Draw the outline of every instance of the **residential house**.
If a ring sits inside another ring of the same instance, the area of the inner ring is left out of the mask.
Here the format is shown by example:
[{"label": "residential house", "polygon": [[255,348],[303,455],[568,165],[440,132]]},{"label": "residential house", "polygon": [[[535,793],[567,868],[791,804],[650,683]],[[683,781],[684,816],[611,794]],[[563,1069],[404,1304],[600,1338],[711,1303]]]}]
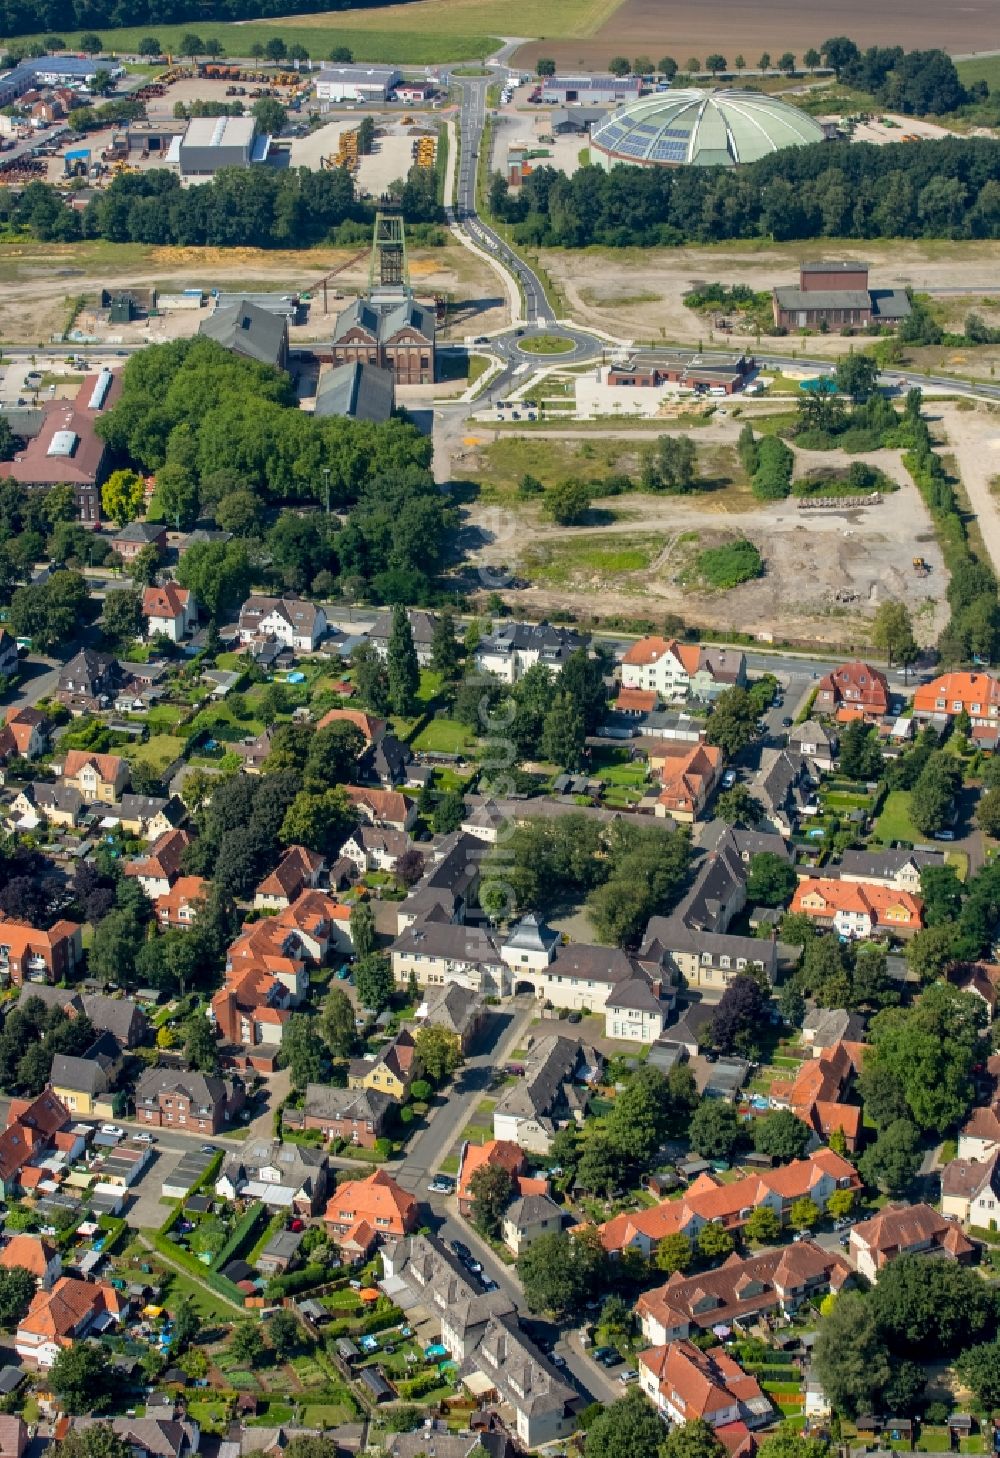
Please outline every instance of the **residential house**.
[{"label": "residential house", "polygon": [[[244,932],[251,943],[262,945],[268,933],[273,942],[278,937],[285,939],[283,945],[305,959],[318,965],[327,961],[331,954],[349,955],[354,947],[350,925],[351,907],[321,890],[302,890],[289,907],[256,926],[262,929],[255,933],[251,928],[244,928]],[[231,956],[241,939],[239,937],[230,949]]]},{"label": "residential house", "polygon": [[995,728],[1000,724],[1000,683],[987,673],[955,671],[941,675],[927,684],[917,685],[913,700],[913,713],[917,718],[926,719],[952,718],[962,713],[967,714],[974,728],[982,727]]},{"label": "residential house", "polygon": [[[442,1420],[427,1419],[423,1425],[413,1432],[387,1435],[384,1445],[389,1458],[418,1458],[419,1453],[427,1451],[428,1431],[432,1436],[435,1458],[516,1458],[517,1451],[507,1434],[482,1431],[451,1432]],[[419,84],[411,89],[415,91],[422,89]]]},{"label": "residential house", "polygon": [[192,631],[197,621],[197,603],[192,593],[170,579],[161,586],[155,585],[144,588],[142,599],[142,612],[147,622],[147,634],[151,639],[161,633],[177,644]]},{"label": "residential house", "polygon": [[471,1215],[473,1203],[473,1178],[482,1168],[500,1168],[506,1171],[518,1193],[527,1192],[545,1192],[548,1187],[546,1180],[532,1180],[523,1192],[519,1183],[527,1169],[527,1157],[520,1145],[510,1140],[491,1139],[479,1144],[467,1141],[463,1144],[460,1152],[456,1194],[460,1213],[465,1216]]},{"label": "residential house", "polygon": [[853,1153],[858,1149],[863,1125],[861,1106],[848,1102],[849,1091],[859,1068],[864,1045],[841,1042],[820,1053],[819,1057],[804,1061],[792,1081],[772,1082],[770,1093],[772,1105],[789,1109],[810,1126],[820,1139],[828,1141],[834,1130],[840,1129],[844,1136],[848,1151]]},{"label": "residential house", "polygon": [[975,1258],[975,1248],[955,1221],[947,1219],[922,1201],[917,1204],[887,1206],[869,1220],[864,1220],[851,1229],[850,1251],[857,1268],[873,1284],[878,1281],[880,1272],[899,1255],[936,1255],[965,1265]]},{"label": "residential house", "polygon": [[700,819],[707,803],[720,781],[723,769],[723,753],[718,747],[700,743],[690,745],[663,740],[649,754],[650,768],[660,782],[660,790],[655,795],[655,812],[657,816],[671,819],[684,824],[691,824]]},{"label": "residential house", "polygon": [[361,824],[355,830],[341,848],[340,854],[350,860],[361,876],[370,871],[383,871],[392,873],[402,856],[408,852],[412,845],[409,836],[404,832]]},{"label": "residential house", "polygon": [[80,924],[60,919],[47,930],[39,930],[27,924],[8,920],[0,915],[0,982],[7,980],[16,986],[38,983],[54,983],[70,979],[83,959],[82,928]]},{"label": "residential house", "polygon": [[468,908],[475,905],[483,860],[487,853],[487,843],[480,837],[459,830],[447,835],[427,857],[422,875],[398,910],[396,927],[400,932],[417,922],[433,919],[464,923]]},{"label": "residential house", "polygon": [[[54,1055],[49,1076],[49,1088],[73,1115],[86,1118],[95,1117],[112,1118],[115,1113],[114,1100],[110,1093],[120,1068],[120,1053],[114,1040],[105,1034],[80,1057],[58,1053]],[[106,1050],[100,1046],[104,1038],[109,1038],[111,1046]]]},{"label": "residential house", "polygon": [[752,855],[767,851],[788,860],[789,852],[784,840],[776,834],[731,830],[725,830],[712,851],[699,857],[691,884],[674,911],[667,917],[653,917],[648,924],[639,959],[641,963],[660,962],[675,976],[683,976],[691,986],[720,991],[749,966],[759,965],[773,981],[777,965],[776,941],[728,933],[729,924],[746,906],[746,887]]},{"label": "residential house", "polygon": [[167,528],[162,524],[135,520],[127,524],[113,536],[113,547],[127,565],[148,547],[154,547],[159,557],[163,555],[167,548]]},{"label": "residential house", "polygon": [[960,1131],[958,1145],[958,1157],[963,1158],[986,1160],[1000,1147],[1000,1105],[996,1102],[986,1105],[977,1107],[972,1110],[968,1119]]},{"label": "residential house", "polygon": [[253,1067],[264,1073],[274,1071],[285,1027],[290,1017],[293,998],[284,982],[256,963],[235,967],[223,986],[211,999],[210,1016],[224,1043],[251,1050],[247,1055]]},{"label": "residential house", "polygon": [[921,874],[924,869],[945,867],[946,861],[945,852],[938,851],[898,848],[880,848],[868,847],[864,849],[849,849],[844,851],[835,870],[841,881],[872,883],[919,896],[921,891]]},{"label": "residential house", "polygon": [[60,1276],[49,1290],[37,1291],[27,1312],[18,1324],[15,1339],[15,1349],[19,1357],[31,1367],[48,1370],[61,1352],[88,1335],[105,1330],[117,1324],[127,1308],[127,1302],[113,1286]]},{"label": "residential house", "polygon": [[386,732],[387,726],[386,721],[362,710],[346,708],[329,709],[316,724],[317,732],[335,724],[348,724],[357,729],[368,747],[378,742]]},{"label": "residential house", "polygon": [[329,1199],[323,1219],[340,1247],[351,1256],[364,1256],[379,1242],[409,1234],[416,1227],[418,1216],[417,1200],[383,1170],[377,1170],[365,1179],[347,1181],[337,1189]]},{"label": "residential house", "polygon": [[76,716],[86,713],[99,712],[110,707],[120,686],[120,671],[116,658],[85,647],[72,657],[59,672],[56,693],[56,698]]},{"label": "residential house", "polygon": [[244,1088],[239,1079],[224,1079],[185,1069],[173,1070],[153,1067],[146,1069],[140,1077],[135,1087],[135,1118],[140,1124],[160,1128],[176,1128],[209,1135],[217,1134],[229,1125],[244,1103]]},{"label": "residential house", "polygon": [[888,1206],[871,1218],[856,1225],[850,1230],[850,1252],[859,1273],[875,1284],[885,1266],[900,1254],[938,1256],[965,1264],[974,1259],[976,1247],[966,1237],[957,1223],[939,1214],[928,1205],[922,1202],[908,1206]]},{"label": "residential house", "polygon": [[486,996],[502,996],[510,990],[510,975],[499,947],[486,927],[466,925],[448,920],[443,912],[437,911],[427,918],[403,929],[389,948],[395,982],[406,985],[412,975],[420,986],[437,987],[456,984]]},{"label": "residential house", "polygon": [[399,1103],[404,1102],[408,1096],[410,1087],[420,1072],[420,1064],[412,1036],[404,1028],[393,1038],[381,1046],[373,1057],[352,1059],[348,1067],[348,1089],[369,1089],[384,1093]]},{"label": "residential house", "polygon": [[706,1223],[718,1223],[728,1230],[739,1230],[755,1207],[767,1206],[783,1221],[795,1200],[808,1197],[822,1210],[834,1190],[860,1190],[861,1182],[851,1163],[825,1146],[805,1157],[775,1169],[763,1170],[726,1185],[709,1171],[699,1175],[678,1199],[668,1200],[648,1209],[620,1214],[599,1227],[603,1246],[613,1254],[634,1246],[647,1257],[666,1234],[683,1233],[694,1239]]},{"label": "residential house", "polygon": [[788,736],[788,746],[790,751],[806,760],[812,765],[824,771],[831,771],[835,762],[838,745],[838,739],[834,731],[812,718],[791,727]]},{"label": "residential house", "polygon": [[348,801],[363,820],[373,825],[408,832],[417,820],[417,804],[397,791],[349,785],[342,787]]},{"label": "residential house", "polygon": [[884,716],[889,711],[890,692],[886,675],[865,662],[852,661],[840,665],[825,676],[818,683],[814,706],[816,712],[834,716],[842,722],[859,717],[871,722]]},{"label": "residential house", "polygon": [[475,667],[481,672],[491,673],[505,684],[516,683],[527,669],[539,663],[556,673],[560,672],[567,658],[574,652],[586,649],[588,640],[573,630],[555,627],[545,622],[536,625],[511,621],[501,621],[490,634],[481,638],[474,652]]},{"label": "residential house", "polygon": [[137,878],[148,898],[155,901],[157,897],[166,895],[180,876],[183,854],[193,839],[191,833],[182,829],[169,829],[155,839],[145,856],[125,864],[123,874]]},{"label": "residential house", "polygon": [[204,908],[211,890],[211,882],[201,876],[180,876],[169,890],[155,898],[155,914],[158,925],[164,929],[172,928],[185,930],[191,928]]},{"label": "residential house", "polygon": [[[115,1435],[125,1443],[133,1458],[190,1458],[199,1451],[200,1433],[198,1424],[190,1419],[173,1417],[173,1406],[169,1416],[150,1416],[150,1408],[147,1403],[147,1416],[140,1418],[126,1416],[110,1419],[110,1426]],[[102,1418],[72,1418],[71,1432],[84,1432],[95,1423],[109,1421]]]},{"label": "residential house", "polygon": [[70,1131],[71,1116],[68,1110],[50,1089],[46,1089],[33,1100],[14,1099],[9,1102],[6,1128],[0,1136],[0,1194],[7,1198],[37,1184],[40,1164],[56,1152],[63,1161],[79,1158],[85,1148],[84,1139]]},{"label": "residential house", "polygon": [[793,834],[802,815],[814,800],[808,763],[805,758],[782,749],[764,749],[761,753],[760,769],[753,782],[752,793],[763,809],[761,829],[776,832],[786,838]]},{"label": "residential house", "polygon": [[117,806],[110,806],[105,814],[110,816],[116,813],[119,825],[126,833],[150,841],[154,841],[169,830],[177,827],[187,814],[178,796],[162,797],[124,794]]},{"label": "residential house", "polygon": [[644,976],[634,976],[615,984],[610,991],[605,1007],[605,1036],[614,1040],[649,1045],[655,1042],[665,1031],[674,1000],[664,997],[656,986]]},{"label": "residential house", "polygon": [[246,645],[258,641],[273,640],[296,652],[312,652],[327,632],[327,621],[324,609],[301,598],[275,598],[252,594],[243,604],[239,617],[239,630],[241,642]]},{"label": "residential house", "polygon": [[32,985],[23,987],[19,1000],[19,1006],[32,997],[40,998],[47,1007],[58,1007],[71,1018],[83,1014],[87,1016],[97,1033],[110,1033],[120,1048],[131,1048],[142,1042],[148,1030],[145,1014],[132,998],[94,994],[81,994],[56,986]]},{"label": "residential house", "polygon": [[46,824],[64,827],[77,827],[87,815],[87,803],[76,788],[61,783],[33,782],[20,790],[11,803],[8,823],[18,830],[30,830]]},{"label": "residential house", "polygon": [[995,1231],[998,1227],[998,1212],[1000,1208],[1000,1150],[996,1150],[984,1160],[954,1158],[941,1171],[941,1208],[943,1216],[980,1229]]},{"label": "residential house", "polygon": [[358,777],[368,782],[375,782],[389,788],[408,782],[409,777],[409,767],[415,762],[412,750],[392,734],[385,734],[365,752],[360,764]]},{"label": "residential house", "polygon": [[0,1252],[0,1267],[8,1271],[18,1268],[27,1270],[34,1278],[39,1289],[49,1290],[62,1273],[61,1255],[57,1246],[44,1237],[28,1234],[14,1234]]},{"label": "residential house", "polygon": [[113,804],[118,800],[129,781],[129,767],[126,759],[112,754],[99,754],[91,751],[71,749],[66,753],[62,768],[62,778],[64,783],[77,790],[88,803]]},{"label": "residential house", "polygon": [[3,726],[0,730],[0,759],[18,757],[28,760],[37,759],[47,748],[50,721],[43,712],[29,705],[12,705],[5,711]]},{"label": "residential house", "polygon": [[666,1345],[649,1348],[637,1355],[639,1386],[660,1413],[672,1423],[680,1424],[700,1420],[715,1428],[742,1421],[749,1427],[762,1425],[772,1420],[773,1410],[756,1379],[745,1372],[734,1358],[720,1346],[703,1351],[687,1340],[677,1340]]},{"label": "residential house", "polygon": [[325,1206],[329,1181],[329,1162],[325,1152],[294,1143],[274,1141],[248,1141],[238,1150],[226,1155],[215,1184],[215,1194],[226,1200],[260,1200],[270,1208],[289,1211],[301,1216],[312,1216]]},{"label": "residential house", "polygon": [[[506,822],[505,816],[495,800],[491,798],[485,798],[470,811],[467,807],[466,816],[459,828],[463,834],[480,840],[490,845],[496,844],[500,831]],[[471,801],[466,799],[466,807],[470,805]]]},{"label": "residential house", "polygon": [[282,910],[287,908],[303,890],[316,887],[325,866],[324,857],[299,845],[291,845],[284,853],[277,867],[256,888],[254,902],[255,908],[266,910]]},{"label": "residential house", "polygon": [[990,1021],[995,1018],[1000,1001],[1000,963],[977,962],[970,964],[965,964],[956,969],[953,976],[958,986],[964,991],[972,992],[979,997],[987,1007]]},{"label": "residential house", "polygon": [[467,1053],[475,1042],[488,1017],[488,1010],[481,995],[455,981],[429,990],[422,1003],[415,1013],[415,1020],[422,1026],[432,1026],[443,1027],[458,1038],[463,1053]]},{"label": "residential house", "polygon": [[[664,1020],[672,1005],[672,995],[664,984],[664,967],[655,957],[634,959],[619,949],[565,942],[533,914],[527,914],[516,924],[501,949],[501,955],[510,972],[510,984],[515,992],[533,991],[540,998],[557,1006],[605,1013],[606,1021],[614,1021],[613,1006],[623,1006],[623,1001],[640,1003],[650,1008],[657,1003]],[[617,1020],[623,1028],[627,1021],[633,1032],[639,1031],[636,1020]]]},{"label": "residential house", "polygon": [[750,1324],[773,1314],[792,1316],[802,1305],[830,1291],[839,1292],[853,1273],[846,1259],[809,1239],[744,1258],[732,1253],[720,1267],[688,1276],[675,1272],[665,1284],[642,1293],[635,1306],[644,1338],[652,1345],[659,1346],[709,1330],[717,1325]]},{"label": "residential house", "polygon": [[77,519],[85,526],[96,528],[101,522],[101,486],[110,470],[111,454],[109,446],[96,432],[95,425],[101,414],[116,403],[122,391],[122,374],[103,367],[100,372],[86,376],[73,400],[51,398],[44,402],[37,413],[39,425],[11,460],[0,463],[0,476],[8,477],[29,490],[66,484],[72,486]]},{"label": "residential house", "polygon": [[390,1095],[373,1088],[338,1088],[323,1084],[307,1084],[302,1114],[302,1127],[307,1130],[319,1129],[328,1141],[339,1140],[371,1149],[389,1128],[390,1112],[398,1105]]},{"label": "residential house", "polygon": [[524,1075],[502,1092],[494,1110],[493,1125],[495,1139],[508,1140],[536,1153],[548,1153],[554,1135],[560,1127],[573,1122],[582,1124],[589,1098],[588,1086],[599,1074],[602,1062],[600,1054],[580,1041],[556,1034],[539,1038],[526,1059]]},{"label": "residential house", "polygon": [[520,1328],[516,1313],[490,1318],[473,1357],[477,1371],[490,1382],[498,1400],[514,1410],[516,1435],[525,1448],[532,1449],[566,1438],[578,1425],[579,1398],[551,1362]]},{"label": "residential house", "polygon": [[803,1019],[800,1037],[802,1043],[811,1049],[811,1056],[816,1059],[825,1051],[846,1040],[853,1042],[864,1042],[865,1016],[840,1008],[809,1007]]},{"label": "residential house", "polygon": [[442,1343],[456,1362],[470,1363],[492,1317],[513,1313],[514,1308],[509,1298],[499,1291],[486,1292],[450,1248],[435,1236],[421,1234],[385,1243],[382,1248],[383,1281],[397,1291],[404,1289],[413,1303],[427,1311],[430,1318],[440,1322]]},{"label": "residential house", "polygon": [[237,755],[242,761],[243,770],[247,773],[259,774],[271,751],[271,737],[269,731],[265,730],[258,737],[246,737],[229,745],[229,750]]},{"label": "residential house", "polygon": [[840,937],[865,939],[880,935],[907,937],[923,928],[923,903],[921,898],[877,884],[809,877],[805,877],[798,882],[790,908],[791,914],[804,914],[817,923],[832,928]]},{"label": "residential house", "polygon": [[695,644],[683,644],[674,639],[652,636],[638,641],[627,650],[621,661],[621,681],[624,689],[655,691],[663,701],[673,702],[692,697],[703,700],[713,699],[726,688],[746,685],[746,662],[743,652],[722,648],[702,648]]},{"label": "residential house", "polygon": [[[433,654],[433,641],[438,621],[437,615],[418,609],[409,609],[407,615],[419,665],[429,667]],[[379,614],[368,634],[368,640],[383,659],[387,658],[389,642],[393,624],[393,612],[386,611]]]},{"label": "residential house", "polygon": [[518,1195],[505,1210],[502,1221],[501,1234],[504,1243],[516,1257],[530,1244],[540,1236],[560,1232],[563,1222],[563,1212],[547,1193]]}]

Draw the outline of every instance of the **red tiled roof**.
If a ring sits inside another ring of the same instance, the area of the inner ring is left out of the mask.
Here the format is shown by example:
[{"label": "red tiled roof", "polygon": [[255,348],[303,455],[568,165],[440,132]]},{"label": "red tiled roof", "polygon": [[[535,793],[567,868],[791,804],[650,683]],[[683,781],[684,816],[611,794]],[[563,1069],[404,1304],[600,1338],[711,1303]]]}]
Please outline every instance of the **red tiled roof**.
[{"label": "red tiled roof", "polygon": [[162,585],[147,586],[144,590],[142,600],[142,614],[147,617],[175,618],[181,615],[190,598],[190,592],[170,580]]},{"label": "red tiled roof", "polygon": [[100,754],[85,750],[69,749],[66,754],[63,766],[63,779],[75,779],[82,769],[89,765],[93,765],[101,779],[106,782],[114,782],[120,773],[123,763],[122,757],[109,754]]}]

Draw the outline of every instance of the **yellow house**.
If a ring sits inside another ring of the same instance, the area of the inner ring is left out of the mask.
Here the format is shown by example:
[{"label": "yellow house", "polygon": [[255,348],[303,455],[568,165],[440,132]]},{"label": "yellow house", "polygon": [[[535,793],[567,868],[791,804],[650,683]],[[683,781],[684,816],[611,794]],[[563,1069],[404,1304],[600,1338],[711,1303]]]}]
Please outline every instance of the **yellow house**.
[{"label": "yellow house", "polygon": [[76,788],[87,802],[112,804],[117,801],[129,781],[129,768],[126,760],[118,756],[73,749],[67,752],[62,773],[63,782]]},{"label": "yellow house", "polygon": [[114,1066],[111,1059],[102,1054],[92,1057],[78,1057],[56,1053],[53,1060],[50,1076],[50,1087],[71,1113],[79,1117],[113,1118],[115,1111],[113,1094],[109,1091],[114,1074]]},{"label": "yellow house", "polygon": [[377,1090],[399,1102],[405,1100],[419,1069],[412,1037],[404,1030],[394,1039],[382,1047],[373,1059],[352,1059],[348,1072],[348,1086],[352,1089]]}]

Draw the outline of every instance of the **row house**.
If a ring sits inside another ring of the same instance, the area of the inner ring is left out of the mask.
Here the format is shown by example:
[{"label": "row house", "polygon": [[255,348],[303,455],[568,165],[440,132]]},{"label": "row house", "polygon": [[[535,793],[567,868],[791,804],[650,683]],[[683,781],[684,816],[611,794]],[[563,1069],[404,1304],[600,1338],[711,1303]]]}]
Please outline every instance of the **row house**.
[{"label": "row house", "polygon": [[114,1329],[128,1311],[128,1300],[111,1285],[61,1276],[50,1289],[38,1291],[17,1326],[14,1345],[18,1356],[31,1367],[44,1371],[51,1368],[59,1354],[87,1336]]},{"label": "row house", "polygon": [[744,1371],[736,1360],[719,1345],[704,1352],[688,1340],[678,1340],[663,1346],[652,1347],[638,1354],[639,1386],[663,1417],[677,1425],[701,1420],[716,1429],[738,1423],[751,1427],[768,1423],[773,1418],[773,1408],[755,1378]]},{"label": "row house", "polygon": [[170,828],[154,840],[145,856],[124,865],[124,875],[136,878],[147,896],[153,900],[168,893],[181,874],[183,854],[194,838],[187,830]]},{"label": "row house", "polygon": [[741,1228],[755,1208],[767,1206],[784,1222],[794,1201],[808,1196],[821,1211],[835,1190],[859,1190],[862,1185],[854,1167],[844,1158],[824,1146],[803,1159],[726,1184],[709,1172],[698,1176],[679,1199],[665,1201],[649,1209],[619,1214],[598,1228],[603,1245],[612,1255],[633,1247],[648,1257],[665,1235],[681,1233],[694,1240],[705,1225],[713,1222],[732,1232]]},{"label": "row house", "polygon": [[941,1214],[965,1225],[996,1231],[1000,1214],[1000,1149],[995,1149],[983,1159],[954,1158],[941,1170]]},{"label": "row house", "polygon": [[913,700],[913,711],[916,718],[927,719],[953,718],[963,713],[967,714],[974,728],[996,728],[1000,723],[1000,683],[987,673],[955,671],[941,675],[927,684],[917,685]]},{"label": "row house", "polygon": [[889,1206],[870,1219],[856,1225],[851,1229],[849,1247],[851,1256],[859,1273],[875,1284],[886,1265],[902,1254],[944,1258],[966,1265],[975,1258],[976,1248],[956,1222],[940,1214],[924,1202],[908,1206]]},{"label": "row house", "polygon": [[676,1271],[665,1284],[641,1294],[635,1307],[644,1338],[652,1345],[659,1346],[704,1332],[717,1325],[754,1324],[761,1316],[794,1314],[803,1304],[830,1291],[839,1292],[852,1275],[850,1264],[838,1253],[827,1251],[812,1240],[805,1240],[743,1259],[734,1253],[719,1267],[687,1277]]},{"label": "row house", "polygon": [[863,1125],[861,1107],[848,1102],[848,1097],[864,1053],[864,1044],[841,1042],[812,1059],[803,1061],[793,1081],[773,1081],[770,1090],[771,1105],[789,1109],[810,1126],[818,1137],[827,1142],[837,1128],[843,1133],[848,1151],[853,1153],[858,1149]]},{"label": "row house", "polygon": [[205,906],[211,890],[211,882],[199,876],[180,876],[167,892],[157,897],[154,904],[157,923],[163,929],[189,929],[194,925]]},{"label": "row house", "polygon": [[129,767],[126,759],[110,754],[100,754],[84,750],[68,750],[62,766],[61,777],[64,783],[77,789],[87,803],[113,804],[118,801],[129,781]]},{"label": "row house", "polygon": [[582,1125],[590,1098],[590,1088],[599,1078],[603,1060],[597,1050],[579,1040],[556,1034],[538,1039],[527,1058],[522,1075],[502,1092],[494,1110],[493,1125],[495,1139],[514,1143],[532,1152],[546,1154],[558,1129],[574,1123]]},{"label": "row house", "polygon": [[85,1147],[83,1137],[70,1131],[71,1115],[66,1107],[50,1089],[46,1089],[33,1100],[12,1099],[8,1107],[6,1128],[0,1136],[0,1195],[9,1200],[25,1188],[33,1188],[38,1181],[27,1176],[40,1174],[40,1165],[54,1154],[64,1161],[71,1161],[81,1157]]}]

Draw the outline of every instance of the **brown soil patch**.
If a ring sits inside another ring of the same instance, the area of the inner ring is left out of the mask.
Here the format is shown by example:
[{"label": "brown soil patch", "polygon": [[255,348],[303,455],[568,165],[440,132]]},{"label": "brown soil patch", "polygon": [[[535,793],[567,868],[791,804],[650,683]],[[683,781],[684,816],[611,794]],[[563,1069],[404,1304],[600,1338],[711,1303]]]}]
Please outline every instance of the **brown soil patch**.
[{"label": "brown soil patch", "polygon": [[694,0],[664,5],[663,0],[627,0],[592,39],[533,42],[517,51],[517,64],[531,68],[540,53],[555,58],[559,66],[604,69],[612,55],[649,55],[654,60],[671,53],[682,66],[691,55],[702,58],[711,51],[724,51],[730,61],[741,51],[752,66],[763,49],[775,56],[788,49],[800,55],[810,47],[819,47],[830,34],[851,36],[860,46],[905,44],[908,49],[938,47],[959,54],[993,48],[997,45],[996,8],[992,0],[967,0],[959,7],[943,7],[934,0],[883,0],[876,6],[865,0],[841,0],[834,14],[816,3],[803,5],[800,0],[727,0],[723,5],[706,5]]}]

